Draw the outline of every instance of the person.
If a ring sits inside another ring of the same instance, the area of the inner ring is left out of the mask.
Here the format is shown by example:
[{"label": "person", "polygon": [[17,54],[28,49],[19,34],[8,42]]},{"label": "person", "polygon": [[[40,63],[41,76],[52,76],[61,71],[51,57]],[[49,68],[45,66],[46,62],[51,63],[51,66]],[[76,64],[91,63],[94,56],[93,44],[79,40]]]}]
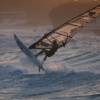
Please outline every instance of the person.
[{"label": "person", "polygon": [[35,55],[38,56],[42,54],[45,53],[45,56],[43,60],[44,61],[48,58],[46,57],[50,57],[54,55],[57,50],[58,50],[59,46],[56,40],[55,39],[52,43],[51,48],[49,50],[45,49],[41,49],[43,50],[41,51],[37,54]]}]

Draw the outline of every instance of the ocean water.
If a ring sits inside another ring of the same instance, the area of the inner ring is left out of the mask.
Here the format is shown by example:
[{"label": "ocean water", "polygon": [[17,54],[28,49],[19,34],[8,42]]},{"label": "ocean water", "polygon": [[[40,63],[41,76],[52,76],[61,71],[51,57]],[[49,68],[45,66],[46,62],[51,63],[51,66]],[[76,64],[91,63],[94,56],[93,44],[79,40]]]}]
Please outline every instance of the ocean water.
[{"label": "ocean water", "polygon": [[[66,47],[59,49],[57,53],[52,57],[47,59],[47,60],[44,64],[45,69],[49,72],[48,73],[44,73],[44,72],[39,73],[37,67],[33,65],[31,61],[21,52],[16,43],[13,37],[13,34],[17,34],[19,37],[25,44],[27,46],[31,45],[34,42],[41,38],[44,32],[51,30],[50,26],[33,27],[31,26],[19,27],[16,25],[25,21],[21,21],[14,23],[13,22],[11,26],[6,26],[6,24],[0,24],[0,36],[0,100],[100,100],[100,29],[99,31],[100,25],[100,18],[97,18],[96,20],[83,29],[77,33]],[[6,23],[10,23],[8,20]],[[33,51],[33,53],[35,52],[37,51]]]}]

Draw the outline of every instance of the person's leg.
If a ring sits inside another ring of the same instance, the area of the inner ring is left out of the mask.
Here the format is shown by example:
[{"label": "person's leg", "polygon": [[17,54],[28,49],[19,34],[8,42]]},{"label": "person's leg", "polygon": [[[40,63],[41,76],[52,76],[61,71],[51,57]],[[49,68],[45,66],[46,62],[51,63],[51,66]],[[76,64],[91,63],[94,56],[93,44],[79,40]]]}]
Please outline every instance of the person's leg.
[{"label": "person's leg", "polygon": [[47,59],[47,55],[46,54],[43,60],[43,62]]},{"label": "person's leg", "polygon": [[45,70],[43,66],[40,66],[38,70],[39,70],[39,73],[42,69],[42,71],[46,71]]}]

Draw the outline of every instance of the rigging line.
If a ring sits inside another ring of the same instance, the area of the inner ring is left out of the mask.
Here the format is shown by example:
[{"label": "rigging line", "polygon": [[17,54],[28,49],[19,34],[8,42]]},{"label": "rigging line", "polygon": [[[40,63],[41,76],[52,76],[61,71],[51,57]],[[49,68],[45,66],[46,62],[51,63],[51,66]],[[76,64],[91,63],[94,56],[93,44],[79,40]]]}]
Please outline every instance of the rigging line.
[{"label": "rigging line", "polygon": [[57,39],[55,38],[51,35],[50,37],[54,39]]},{"label": "rigging line", "polygon": [[[94,19],[92,18],[97,18],[94,16],[95,14],[96,15],[97,14],[95,10],[95,13],[93,16],[88,16],[90,15],[85,15],[86,13],[83,13],[85,14],[78,16],[80,17],[73,18],[71,22],[74,22],[80,20],[84,17],[88,17]],[[87,14],[90,14],[88,13],[94,10],[95,9],[93,9],[89,11],[88,10]],[[70,21],[69,20],[69,22],[70,22]]]},{"label": "rigging line", "polygon": [[[84,23],[88,23],[90,22],[85,19],[83,19],[85,18],[80,16],[79,18],[74,20],[73,22],[78,21],[80,21],[80,24],[84,22]],[[83,25],[82,24],[82,26],[83,26]]]},{"label": "rigging line", "polygon": [[70,25],[75,26],[82,27],[80,25],[72,24],[74,23],[69,23]]},{"label": "rigging line", "polygon": [[94,18],[92,16],[88,16],[86,17],[82,16],[81,19],[88,18],[88,20],[92,20]]},{"label": "rigging line", "polygon": [[[65,35],[67,38],[69,33],[67,32],[61,31],[59,32],[67,33],[67,35]],[[70,32],[70,34],[71,34],[71,33]]]},{"label": "rigging line", "polygon": [[87,16],[81,16],[85,18],[86,17],[93,19],[97,17],[93,16],[89,16],[85,15]]},{"label": "rigging line", "polygon": [[46,35],[45,33],[44,38],[46,37],[47,40],[51,43],[53,42],[49,39],[47,33]]},{"label": "rigging line", "polygon": [[86,18],[81,16],[80,17],[73,20],[71,21],[73,22],[78,21],[82,21],[83,20],[85,22],[84,20],[86,20],[82,18]]},{"label": "rigging line", "polygon": [[84,18],[80,21],[83,22],[85,23],[83,24],[88,23],[89,23],[91,19],[87,20],[89,19],[84,19]]},{"label": "rigging line", "polygon": [[47,37],[46,39],[52,44],[52,41]]},{"label": "rigging line", "polygon": [[[60,32],[54,32],[54,33],[64,36],[64,37],[68,35],[61,34]],[[64,33],[64,32],[63,31],[63,33]]]},{"label": "rigging line", "polygon": [[92,19],[97,18],[95,17],[97,13],[95,11],[94,13],[96,14],[91,14],[91,16],[89,11],[88,15],[83,16],[85,15],[81,16],[81,20],[83,18],[84,19],[85,18],[89,18],[89,20],[94,20]]},{"label": "rigging line", "polygon": [[[51,39],[52,38],[57,41],[60,42],[59,40],[55,38],[51,35]],[[53,43],[53,42],[52,41],[52,43]]]},{"label": "rigging line", "polygon": [[68,35],[69,33],[62,31],[62,32],[67,33],[66,37],[68,37],[66,39],[72,38],[74,35],[74,33],[70,33],[72,35]]}]

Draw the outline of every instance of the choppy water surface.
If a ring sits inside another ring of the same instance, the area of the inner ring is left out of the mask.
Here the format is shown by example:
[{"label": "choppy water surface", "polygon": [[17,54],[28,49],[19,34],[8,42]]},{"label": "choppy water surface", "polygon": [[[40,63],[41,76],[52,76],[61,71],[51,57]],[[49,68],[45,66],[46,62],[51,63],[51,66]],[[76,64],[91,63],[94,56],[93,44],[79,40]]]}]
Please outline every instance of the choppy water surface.
[{"label": "choppy water surface", "polygon": [[[43,27],[37,28],[38,31],[37,34],[34,34],[34,30],[32,27],[23,29],[25,28],[20,29],[16,28],[16,24],[13,28],[10,27],[5,29],[5,26],[4,28],[0,30],[0,100],[99,100],[100,98],[100,36],[100,32],[96,33],[96,30],[99,30],[100,24],[100,20],[98,17],[98,19],[78,33],[72,40],[65,48],[61,48],[53,57],[47,59],[47,60],[44,65],[44,66],[48,72],[49,73],[38,73],[37,67],[32,64],[27,58],[19,49],[16,44],[13,38],[13,34],[16,33],[24,43],[28,46],[38,39],[43,35],[42,32],[46,32],[43,30],[48,29],[47,27]],[[36,32],[36,28],[35,31]]]}]

